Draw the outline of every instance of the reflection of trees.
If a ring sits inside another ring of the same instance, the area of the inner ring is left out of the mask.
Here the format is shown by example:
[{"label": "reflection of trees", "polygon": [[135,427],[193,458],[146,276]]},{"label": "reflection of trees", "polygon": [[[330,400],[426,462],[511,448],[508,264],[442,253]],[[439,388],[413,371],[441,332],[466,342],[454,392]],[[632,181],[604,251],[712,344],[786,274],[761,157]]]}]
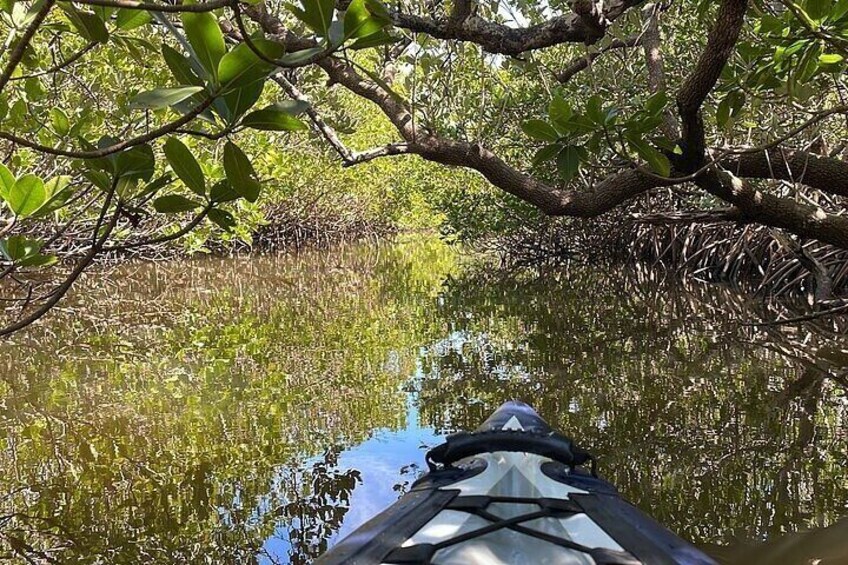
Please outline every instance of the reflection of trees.
[{"label": "reflection of trees", "polygon": [[574,268],[569,274],[543,273],[534,279],[526,274],[505,278],[470,275],[453,281],[443,295],[441,313],[453,331],[452,337],[433,344],[425,354],[421,388],[422,418],[439,430],[472,428],[504,399],[528,399],[549,420],[601,455],[601,468],[632,499],[685,536],[700,542],[727,542],[735,538],[755,538],[832,522],[843,512],[848,493],[844,444],[845,415],[840,403],[846,389],[841,386],[840,352],[845,350],[846,318],[793,326],[740,324],[791,316],[788,305],[750,302],[719,286],[682,286],[656,279],[656,273],[639,273],[627,279]]},{"label": "reflection of trees", "polygon": [[[321,460],[316,462],[308,469],[296,466],[283,469],[278,480],[283,499],[273,512],[284,525],[280,527],[290,546],[287,557],[289,562],[295,564],[309,564],[328,549],[328,542],[339,529],[343,519],[349,509],[351,493],[358,483],[360,474],[358,470],[338,470],[337,465],[341,447],[335,446],[326,452]],[[279,556],[268,554],[268,558],[273,561],[279,560]]]},{"label": "reflection of trees", "polygon": [[[11,549],[6,558],[18,557],[29,561],[64,562],[69,550],[90,561],[99,558],[107,562],[136,563],[149,561],[184,562],[248,563],[263,555],[275,562],[280,556],[263,552],[262,543],[275,531],[292,545],[286,555],[290,563],[309,563],[327,549],[327,542],[339,528],[349,506],[351,492],[358,482],[359,471],[337,469],[338,446],[307,468],[294,464],[288,466],[260,494],[238,482],[220,484],[212,474],[213,469],[207,462],[192,468],[181,482],[159,483],[155,493],[135,492],[130,498],[145,504],[140,507],[126,500],[103,509],[91,508],[89,513],[58,513],[52,499],[63,499],[68,503],[75,497],[74,484],[29,485],[30,494],[35,491],[42,500],[24,510],[0,516],[0,537]],[[26,497],[22,490],[7,495],[4,505],[19,496]],[[215,515],[225,527],[206,530],[216,522]],[[134,516],[125,513],[131,507]],[[17,500],[20,508],[26,501]]]},{"label": "reflection of trees", "polygon": [[[417,345],[432,342],[422,359],[421,415],[439,430],[475,427],[502,400],[516,397],[531,400],[543,415],[602,456],[602,468],[634,500],[693,540],[721,542],[832,522],[848,495],[845,478],[844,411],[838,403],[844,326],[740,326],[729,319],[773,319],[779,304],[752,306],[720,287],[677,287],[646,272],[624,281],[584,271],[507,279],[472,274],[448,279],[438,299],[434,299],[452,262],[435,247],[404,247],[324,253],[291,259],[255,257],[123,270],[87,289],[87,307],[0,346],[0,558],[26,554],[36,561],[181,562],[251,563],[267,549],[264,542],[275,535],[291,542],[291,553],[272,557],[307,563],[340,527],[357,474],[337,467],[338,446],[357,444],[375,427],[399,428],[407,413],[401,384],[414,370]],[[396,485],[400,493],[418,471],[409,468]]]},{"label": "reflection of trees", "polygon": [[55,323],[31,329],[0,348],[0,504],[0,558],[117,563],[178,562],[251,563],[261,556],[266,539],[278,534],[292,541],[291,561],[305,563],[320,552],[341,522],[358,474],[337,468],[338,447],[305,468],[301,462],[332,446],[345,446],[361,442],[374,427],[396,428],[404,422],[406,406],[400,385],[413,368],[414,356],[399,354],[433,335],[424,315],[451,259],[443,250],[425,245],[376,249],[351,249],[296,257],[255,257],[127,267],[86,287],[85,308],[52,318]]}]

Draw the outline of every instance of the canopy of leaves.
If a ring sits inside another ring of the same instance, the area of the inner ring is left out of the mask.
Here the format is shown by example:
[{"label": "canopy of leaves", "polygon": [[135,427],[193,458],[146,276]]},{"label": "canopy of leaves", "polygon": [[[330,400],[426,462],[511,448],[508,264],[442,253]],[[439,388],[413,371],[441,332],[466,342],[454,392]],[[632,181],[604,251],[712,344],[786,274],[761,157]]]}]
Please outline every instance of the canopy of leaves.
[{"label": "canopy of leaves", "polygon": [[[7,38],[0,74],[0,140],[6,150],[0,189],[1,239],[10,250],[25,236],[35,256],[5,253],[3,272],[21,283],[8,298],[30,313],[2,331],[24,326],[46,312],[96,256],[192,236],[196,248],[208,237],[248,239],[265,209],[281,196],[302,191],[298,176],[284,177],[276,163],[315,162],[316,155],[353,167],[352,179],[321,191],[323,199],[342,202],[347,186],[370,185],[375,208],[399,216],[394,195],[409,177],[428,181],[403,193],[405,214],[425,208],[431,225],[466,238],[495,233],[520,220],[535,222],[539,213],[593,218],[662,187],[683,187],[662,212],[712,214],[785,229],[788,234],[846,247],[848,228],[842,214],[846,194],[844,81],[848,43],[848,3],[810,0],[694,2],[652,5],[620,0],[603,3],[603,13],[582,12],[577,3],[557,3],[544,10],[534,3],[457,3],[428,10],[411,1],[389,6],[377,0],[230,3],[218,1],[164,7],[55,2],[9,2],[0,9],[0,25]],[[407,153],[437,164],[465,167],[483,177],[436,173],[436,165],[398,165]],[[42,286],[55,256],[65,256],[77,267],[50,270],[58,283],[33,296],[30,275]],[[377,178],[368,161],[386,159]],[[389,172],[392,166],[416,171],[412,176]],[[336,169],[323,178],[348,178]]]}]

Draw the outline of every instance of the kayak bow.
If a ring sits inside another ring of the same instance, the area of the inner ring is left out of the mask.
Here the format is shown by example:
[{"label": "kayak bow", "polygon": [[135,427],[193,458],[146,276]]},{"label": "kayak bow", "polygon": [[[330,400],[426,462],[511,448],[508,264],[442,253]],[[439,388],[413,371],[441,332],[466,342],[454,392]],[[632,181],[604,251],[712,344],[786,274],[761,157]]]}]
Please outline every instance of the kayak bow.
[{"label": "kayak bow", "polygon": [[555,432],[529,405],[515,401],[505,403],[473,433],[457,433],[426,454],[430,470],[400,500],[348,536],[317,561],[322,564],[512,564],[583,564],[614,565],[663,564],[707,565],[716,562],[624,500],[611,484],[597,477],[593,458],[567,438]]}]

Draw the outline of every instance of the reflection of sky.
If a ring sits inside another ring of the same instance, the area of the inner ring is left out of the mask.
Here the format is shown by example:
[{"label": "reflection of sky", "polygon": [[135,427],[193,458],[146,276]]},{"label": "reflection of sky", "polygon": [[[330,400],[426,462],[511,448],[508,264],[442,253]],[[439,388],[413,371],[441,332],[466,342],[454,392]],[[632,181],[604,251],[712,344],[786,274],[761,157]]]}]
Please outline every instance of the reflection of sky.
[{"label": "reflection of sky", "polygon": [[[420,428],[418,409],[414,396],[410,395],[407,405],[407,420],[404,429],[394,431],[382,429],[375,429],[369,439],[342,452],[336,469],[341,472],[352,468],[361,472],[361,481],[351,493],[350,508],[343,520],[340,530],[330,541],[331,546],[398,499],[400,493],[393,489],[396,484],[407,482],[411,483],[426,466],[424,458],[427,449],[441,442],[442,438],[434,433],[433,428]],[[264,542],[263,552],[276,562],[287,563],[291,546],[285,524]],[[402,474],[401,469],[415,464],[418,470],[409,470]],[[259,560],[264,564],[271,563],[267,556]],[[311,465],[315,460],[306,461],[306,467]]]}]

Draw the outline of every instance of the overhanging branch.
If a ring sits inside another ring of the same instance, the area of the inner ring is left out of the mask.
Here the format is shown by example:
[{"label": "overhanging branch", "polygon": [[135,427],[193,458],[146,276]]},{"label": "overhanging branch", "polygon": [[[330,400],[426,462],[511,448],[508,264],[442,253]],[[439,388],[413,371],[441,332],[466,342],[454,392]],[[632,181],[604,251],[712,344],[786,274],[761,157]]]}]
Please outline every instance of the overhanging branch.
[{"label": "overhanging branch", "polygon": [[627,10],[644,2],[644,0],[612,0],[603,3],[603,11],[597,14],[596,3],[584,0],[572,0],[571,4],[574,12],[553,18],[546,22],[532,26],[515,28],[487,20],[475,15],[465,15],[460,18],[453,17],[436,19],[398,12],[391,15],[396,27],[419,33],[424,33],[438,39],[463,41],[478,44],[487,52],[515,56],[524,52],[566,43],[578,43],[593,44],[604,36],[608,25],[624,14]]},{"label": "overhanging branch", "polygon": [[567,65],[560,71],[556,75],[557,80],[561,83],[566,83],[579,73],[589,68],[594,61],[605,53],[615,50],[632,47],[639,45],[641,39],[639,35],[635,35],[624,39],[615,39],[608,45],[594,52],[589,53],[582,57],[575,59]]}]

